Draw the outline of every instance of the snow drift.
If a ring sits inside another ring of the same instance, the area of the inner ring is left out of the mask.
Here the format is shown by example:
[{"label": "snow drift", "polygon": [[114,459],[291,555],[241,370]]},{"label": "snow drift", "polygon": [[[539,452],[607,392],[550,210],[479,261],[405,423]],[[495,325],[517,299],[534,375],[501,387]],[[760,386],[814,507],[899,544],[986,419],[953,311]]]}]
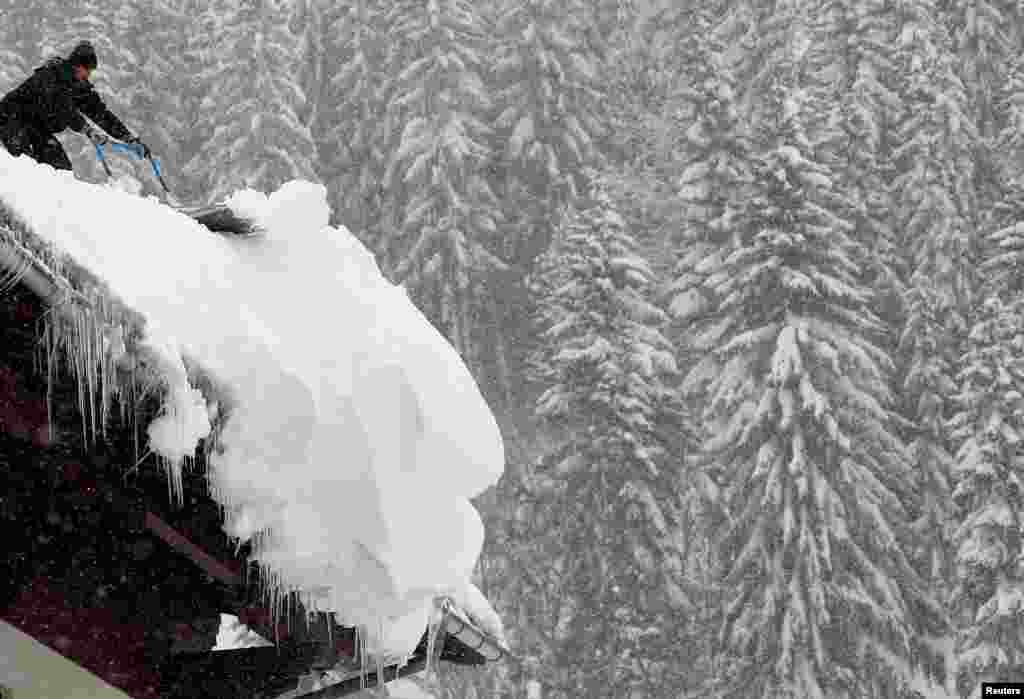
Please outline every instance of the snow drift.
[{"label": "snow drift", "polygon": [[446,594],[476,615],[495,617],[469,579],[483,542],[483,523],[468,499],[497,481],[504,467],[503,444],[493,416],[460,357],[411,302],[404,291],[382,277],[373,256],[346,228],[329,227],[325,188],[303,181],[290,182],[269,196],[249,190],[235,194],[231,207],[256,218],[268,233],[259,239],[226,239],[154,199],[74,179],[73,175],[0,151],[0,201],[42,239],[105,282],[120,300],[146,318],[146,349],[168,386],[163,414],[149,426],[150,447],[169,461],[172,482],[179,482],[182,461],[210,431],[219,408],[189,383],[188,365],[199,365],[231,395],[231,408],[219,437],[220,448],[208,454],[211,495],[225,507],[227,533],[254,542],[255,555],[277,592],[299,590],[309,606],[336,613],[340,624],[362,627],[371,653],[401,656],[412,651],[427,626],[435,595]]}]

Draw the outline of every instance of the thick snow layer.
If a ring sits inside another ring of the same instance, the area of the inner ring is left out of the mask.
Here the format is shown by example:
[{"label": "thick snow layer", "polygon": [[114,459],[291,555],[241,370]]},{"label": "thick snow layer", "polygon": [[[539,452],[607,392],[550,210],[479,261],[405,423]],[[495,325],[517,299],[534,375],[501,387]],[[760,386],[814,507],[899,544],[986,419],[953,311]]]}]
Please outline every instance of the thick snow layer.
[{"label": "thick snow layer", "polygon": [[483,524],[469,499],[497,481],[504,467],[503,444],[494,417],[457,353],[410,301],[404,290],[384,280],[371,253],[346,229],[330,227],[324,187],[293,180],[269,196],[249,190],[235,194],[231,206],[260,220],[269,230],[263,239],[230,239],[211,232],[152,197],[143,198],[117,188],[80,182],[71,175],[0,151],[0,201],[21,216],[35,232],[109,284],[113,292],[147,319],[147,348],[163,373],[169,388],[163,416],[149,426],[150,447],[177,467],[209,430],[215,407],[200,400],[183,369],[191,362],[200,365],[230,391],[233,407],[221,436],[222,450],[209,456],[211,493],[227,509],[226,531],[243,539],[255,536],[255,555],[270,574],[276,591],[299,589],[317,609],[337,612],[339,623],[365,627],[369,650],[391,655],[411,652],[425,630],[435,594],[480,603],[468,582],[483,542]]}]

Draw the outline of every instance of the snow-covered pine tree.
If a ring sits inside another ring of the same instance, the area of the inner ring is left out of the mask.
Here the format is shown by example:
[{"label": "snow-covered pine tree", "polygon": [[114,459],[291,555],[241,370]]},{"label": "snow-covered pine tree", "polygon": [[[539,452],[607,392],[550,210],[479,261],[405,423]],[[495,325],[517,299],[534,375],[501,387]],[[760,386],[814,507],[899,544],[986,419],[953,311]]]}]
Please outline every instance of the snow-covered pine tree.
[{"label": "snow-covered pine tree", "polygon": [[967,328],[966,309],[970,307],[978,245],[976,230],[978,210],[973,183],[975,165],[972,155],[977,142],[977,131],[971,118],[964,85],[956,73],[955,55],[943,28],[935,19],[934,0],[913,0],[905,5],[898,32],[898,64],[904,78],[901,93],[905,112],[897,133],[893,161],[898,174],[893,184],[896,191],[898,221],[906,236],[906,248],[911,256],[913,274],[932,281],[950,312],[949,320],[952,331],[964,334]]},{"label": "snow-covered pine tree", "polygon": [[325,109],[321,110],[320,131],[317,136],[327,182],[340,219],[353,230],[370,237],[371,247],[376,247],[386,193],[381,183],[393,134],[389,133],[385,119],[386,97],[380,89],[385,80],[385,62],[387,55],[385,4],[376,0],[353,0],[332,5],[324,19],[327,24],[330,52],[337,57],[337,64],[325,75],[330,82]]},{"label": "snow-covered pine tree", "polygon": [[1003,197],[1005,184],[1000,178],[1000,162],[1005,156],[1000,150],[1000,135],[1004,127],[999,102],[1012,75],[1024,37],[1024,7],[1010,0],[973,0],[965,3],[948,3],[943,14],[950,32],[957,57],[956,70],[963,83],[966,96],[966,112],[972,120],[977,134],[973,154],[976,162],[973,171],[976,194],[981,219],[985,219],[990,211]]},{"label": "snow-covered pine tree", "polygon": [[617,48],[631,42],[638,14],[637,0],[594,0],[587,4],[588,13],[576,16],[581,31],[588,37],[588,44],[594,54],[602,58],[602,63],[611,66],[608,58],[612,60]]},{"label": "snow-covered pine tree", "polygon": [[1024,54],[1020,54],[1008,60],[1005,67],[1004,80],[998,85],[993,99],[997,132],[991,140],[994,165],[993,169],[1004,197],[1019,199],[1024,191],[1024,169],[1020,165],[1024,156]]},{"label": "snow-covered pine tree", "polygon": [[208,87],[215,83],[223,62],[220,38],[225,34],[225,23],[229,18],[231,0],[183,0],[183,10],[189,19],[184,37],[186,45],[183,56],[184,71],[189,79],[180,96],[183,101],[183,109],[179,146],[182,150],[182,164],[179,173],[168,173],[168,178],[181,200],[202,202],[208,193],[205,175],[208,169],[205,164],[210,154],[204,150],[220,121],[220,116],[214,110],[214,94]]},{"label": "snow-covered pine tree", "polygon": [[498,117],[495,142],[501,145],[506,197],[518,211],[517,232],[510,258],[526,269],[546,249],[561,208],[573,199],[582,183],[582,168],[595,162],[603,132],[599,57],[588,49],[575,18],[588,15],[589,4],[580,0],[504,0],[496,25],[497,44],[492,79],[496,89]]},{"label": "snow-covered pine tree", "polygon": [[906,278],[905,265],[892,217],[893,206],[887,181],[891,168],[888,156],[891,145],[887,137],[902,115],[894,46],[890,39],[896,19],[893,7],[884,0],[823,0],[808,10],[810,43],[805,74],[819,76],[826,81],[814,90],[827,101],[820,124],[809,135],[818,146],[822,158],[836,173],[836,184],[847,192],[854,205],[852,221],[856,227],[855,237],[872,251],[864,262],[870,265],[870,284],[879,290],[880,314],[896,330],[902,320],[899,308]]},{"label": "snow-covered pine tree", "polygon": [[850,203],[833,184],[835,174],[817,161],[802,126],[804,106],[790,66],[780,59],[763,95],[763,120],[755,124],[759,155],[752,192],[730,223],[740,243],[708,270],[707,285],[718,302],[714,313],[702,319],[697,343],[708,355],[688,376],[687,389],[707,383],[704,450],[710,472],[719,480],[731,522],[720,540],[733,593],[721,634],[737,652],[742,666],[734,676],[721,678],[725,689],[756,699],[892,696],[912,681],[910,667],[938,675],[941,662],[927,642],[944,631],[942,611],[908,554],[907,503],[914,479],[901,442],[893,430],[892,397],[886,382],[893,363],[877,343],[885,328],[872,310],[872,292],[861,285],[863,247],[851,238]]},{"label": "snow-covered pine tree", "polygon": [[[907,240],[896,235],[904,218],[898,211],[888,183],[893,169],[891,150],[894,145],[892,134],[903,118],[903,85],[900,81],[898,44],[891,39],[903,19],[890,4],[873,0],[866,2],[824,2],[808,15],[816,17],[811,27],[811,43],[807,52],[808,73],[825,77],[828,82],[814,90],[826,98],[823,118],[819,120],[812,136],[824,161],[836,175],[836,183],[851,199],[852,237],[871,251],[864,259],[867,275],[863,281],[876,289],[876,310],[892,331],[878,341],[883,348],[901,357],[903,410],[910,419],[909,429],[899,431],[910,443],[910,455],[921,482],[922,503],[915,507],[915,527],[925,538],[921,554],[927,559],[932,576],[939,584],[948,579],[948,539],[950,516],[949,468],[951,463],[943,423],[945,398],[952,390],[948,358],[935,347],[944,331],[935,324],[942,316],[927,275],[917,275],[918,287],[908,287],[913,261],[902,259]],[[919,224],[922,239],[928,236],[926,224]]]},{"label": "snow-covered pine tree", "polygon": [[807,15],[812,15],[804,2],[790,2],[775,0],[724,0],[721,5],[720,20],[717,27],[718,39],[727,49],[723,57],[729,68],[739,92],[736,99],[748,123],[754,123],[761,118],[760,109],[770,108],[771,96],[766,101],[760,96],[771,92],[774,66],[795,50],[802,51],[805,47]]},{"label": "snow-covered pine tree", "polygon": [[1024,192],[1013,192],[1014,196],[1008,195],[1005,200],[995,207],[992,213],[993,230],[987,236],[990,248],[986,258],[979,271],[986,279],[991,292],[1005,298],[1012,299],[1021,296],[1024,291]]},{"label": "snow-covered pine tree", "polygon": [[1000,129],[991,140],[996,154],[996,175],[999,181],[1000,198],[987,213],[985,220],[987,251],[978,276],[986,280],[990,292],[1006,299],[1014,299],[1024,292],[1024,198],[1024,168],[1020,167],[1024,153],[1024,53],[1008,63],[1005,82],[995,92],[995,119]]},{"label": "snow-covered pine tree", "polygon": [[5,36],[0,35],[0,41],[4,42],[4,48],[0,50],[0,66],[0,91],[5,92],[13,88],[27,77],[31,70],[21,54],[10,48]]},{"label": "snow-covered pine tree", "polygon": [[[130,106],[123,116],[130,126],[148,145],[164,167],[164,178],[178,195],[179,174],[183,161],[183,119],[185,99],[184,95],[191,80],[184,58],[186,50],[189,19],[181,0],[154,0],[120,4],[113,18],[116,41],[130,62],[124,66],[124,91],[120,100]],[[136,175],[141,182],[146,183],[146,191],[162,195],[162,189],[153,176],[151,164],[133,160]]]},{"label": "snow-covered pine tree", "polygon": [[954,374],[955,368],[950,350],[950,335],[944,323],[946,311],[940,295],[926,278],[916,278],[904,294],[906,321],[898,336],[900,354],[903,364],[901,395],[905,413],[911,426],[906,430],[910,459],[917,474],[921,499],[915,509],[914,529],[923,537],[921,553],[931,577],[943,592],[947,592],[951,573],[950,538],[952,522],[951,473],[953,462],[946,424],[950,407],[949,402],[955,390]]},{"label": "snow-covered pine tree", "polygon": [[43,7],[39,1],[29,2],[22,0],[1,0],[0,5],[0,15],[5,19],[0,25],[0,81],[0,94],[5,93],[24,80],[35,66],[38,59],[38,45],[42,35],[38,28],[41,24]]},{"label": "snow-covered pine tree", "polygon": [[290,30],[299,40],[299,53],[300,57],[297,82],[306,98],[298,114],[300,120],[313,133],[320,132],[321,108],[328,94],[330,82],[327,77],[331,71],[331,66],[328,16],[330,7],[327,0],[295,0],[291,3],[289,23]]},{"label": "snow-covered pine tree", "polygon": [[[24,5],[35,8],[34,16],[38,19],[38,24],[33,32],[38,40],[35,47],[37,61],[44,61],[53,56],[70,50],[72,44],[81,39],[91,39],[90,36],[75,36],[70,39],[67,30],[72,17],[76,11],[95,11],[95,3],[88,0],[84,3],[79,0],[74,0],[70,3],[63,3],[58,0],[30,0]],[[83,22],[88,23],[90,17],[96,18],[94,13],[81,18]]]},{"label": "snow-covered pine tree", "polygon": [[[734,251],[735,233],[731,226],[750,180],[751,148],[737,107],[735,83],[723,57],[726,48],[719,39],[720,8],[712,4],[688,7],[674,6],[655,17],[656,25],[668,34],[669,49],[666,64],[675,67],[676,82],[664,106],[668,128],[664,162],[659,164],[658,177],[665,180],[670,190],[663,222],[677,259],[668,288],[669,311],[674,319],[673,336],[685,372],[706,354],[691,345],[701,319],[718,307],[720,299],[714,297],[706,278]],[[694,653],[690,673],[695,680],[713,684],[717,673],[726,672],[722,657],[716,657],[715,629],[722,623],[721,597],[714,591],[719,562],[712,532],[720,524],[713,515],[717,507],[706,487],[706,474],[699,468],[686,476],[689,498],[687,540],[693,550],[687,574],[709,587],[693,616],[702,629],[703,643],[699,653]],[[697,414],[703,409],[703,399],[698,397],[689,406]]]},{"label": "snow-covered pine tree", "polygon": [[[960,614],[959,640],[960,684],[965,696],[977,689],[984,678],[1004,675],[1009,666],[1024,663],[1016,627],[1020,624],[1020,611],[1005,604],[1024,579],[1024,568],[1020,563],[1020,479],[1024,468],[1014,434],[1021,426],[1020,393],[1023,337],[1021,294],[1024,289],[1024,192],[1019,185],[1021,172],[1009,162],[1020,150],[1021,136],[1013,130],[1019,122],[1020,83],[1014,84],[1018,61],[1011,64],[1010,77],[996,98],[996,121],[1004,127],[995,140],[1009,157],[1000,174],[1006,185],[1002,199],[990,212],[981,272],[986,300],[981,306],[962,361],[956,414],[951,421],[952,437],[959,445],[955,475],[955,495],[960,508],[960,526],[954,543],[958,546],[957,607]],[[992,515],[1010,512],[1017,519],[1007,522]],[[1000,503],[1008,498],[1008,511]]]},{"label": "snow-covered pine tree", "polygon": [[482,562],[497,568],[498,589],[488,596],[507,623],[509,639],[519,651],[523,663],[508,667],[510,684],[500,696],[529,696],[527,684],[535,681],[543,686],[545,699],[571,695],[559,694],[559,689],[567,686],[568,656],[562,653],[562,645],[570,640],[565,620],[571,618],[577,600],[565,593],[563,578],[567,548],[558,533],[565,514],[553,489],[554,482],[534,468],[532,463],[516,463],[511,459],[509,465],[517,468],[515,475],[505,476],[499,486],[507,512],[503,512],[500,528],[491,520],[487,529],[489,537],[494,536],[493,553],[485,551]]},{"label": "snow-covered pine tree", "polygon": [[729,224],[750,175],[750,148],[736,103],[736,91],[729,67],[723,65],[723,48],[715,33],[715,17],[708,12],[695,9],[676,20],[685,20],[685,35],[679,38],[673,62],[685,66],[685,80],[674,92],[669,101],[669,108],[673,113],[674,136],[671,149],[676,155],[672,176],[676,189],[674,202],[677,213],[670,220],[678,226],[671,234],[679,252],[676,277],[671,287],[671,314],[683,325],[706,311],[713,300],[708,296],[714,289],[704,284],[708,270],[716,268],[731,252],[734,233]]},{"label": "snow-covered pine tree", "polygon": [[957,397],[958,411],[951,423],[952,435],[961,445],[957,455],[955,499],[962,509],[962,521],[956,533],[958,572],[956,594],[961,623],[958,649],[960,693],[965,697],[980,698],[981,681],[1003,681],[1014,676],[1024,664],[1024,643],[1020,631],[1024,618],[1024,492],[1024,458],[1019,447],[1024,436],[1024,308],[1019,300],[1004,302],[994,295],[981,304],[980,314],[970,334],[969,346],[960,376],[962,386]]},{"label": "snow-covered pine tree", "polygon": [[555,591],[563,598],[555,657],[559,662],[556,696],[659,697],[675,694],[685,686],[685,671],[677,659],[685,644],[685,616],[690,604],[681,586],[683,558],[680,525],[679,453],[669,446],[668,436],[684,425],[674,393],[665,382],[676,370],[672,346],[660,331],[668,316],[651,302],[653,276],[596,173],[592,191],[573,215],[540,269],[541,323],[547,343],[535,362],[547,387],[537,402],[537,416],[555,432],[556,443],[533,475],[534,489],[543,493],[541,511],[549,525],[537,535],[560,552]]},{"label": "snow-covered pine tree", "polygon": [[496,241],[496,199],[484,176],[482,167],[491,155],[488,144],[489,128],[483,119],[492,102],[482,76],[489,37],[474,5],[466,0],[444,0],[428,3],[412,0],[392,3],[386,18],[390,44],[386,85],[389,132],[397,137],[390,152],[382,183],[393,206],[394,222],[386,226],[382,266],[411,291],[418,303],[475,369],[481,368],[476,337],[487,312],[487,275],[505,266],[490,250]]},{"label": "snow-covered pine tree", "polygon": [[[602,155],[609,157],[604,168],[611,166],[618,170],[631,161],[634,154],[625,149],[614,136],[622,131],[623,121],[628,120],[635,104],[646,97],[645,92],[651,87],[644,79],[644,65],[637,60],[645,55],[636,33],[639,23],[639,15],[636,0],[592,0],[583,4],[584,12],[571,15],[572,21],[566,26],[568,34],[580,37],[579,45],[582,53],[593,57],[602,96],[600,113],[594,114],[601,122],[598,142]],[[644,248],[643,231],[633,227],[639,243]],[[607,184],[621,190],[621,185],[610,179]],[[624,202],[620,195],[614,195],[622,208]]]},{"label": "snow-covered pine tree", "polygon": [[212,63],[203,75],[205,97],[203,108],[215,115],[212,131],[188,164],[187,170],[196,180],[205,183],[205,192],[210,199],[218,199],[246,186],[269,192],[293,178],[316,180],[314,143],[308,128],[299,120],[298,113],[305,98],[295,79],[299,56],[299,44],[288,28],[288,3],[283,0],[242,0],[221,17]]},{"label": "snow-covered pine tree", "polygon": [[[606,137],[601,141],[603,154],[607,156],[607,167],[614,168],[618,176],[608,182],[621,190],[635,187],[622,187],[632,178],[645,175],[642,169],[649,165],[656,147],[652,139],[659,109],[663,102],[668,81],[664,72],[660,71],[656,48],[649,39],[649,28],[641,22],[630,2],[626,4],[621,17],[618,21],[622,26],[614,30],[607,41],[601,40],[602,51],[592,51],[601,61],[602,88],[605,94],[603,116]],[[594,20],[590,31],[597,33],[598,19]],[[643,231],[637,230],[638,242],[643,243],[639,237]],[[598,16],[601,11],[599,6],[593,9]]]},{"label": "snow-covered pine tree", "polygon": [[1024,17],[1024,9],[1011,0],[970,0],[966,2],[948,3],[944,18],[950,32],[957,57],[957,70],[964,84],[970,114],[982,138],[991,138],[996,132],[995,97],[1005,79],[1005,71],[1010,61],[1018,55],[1022,32],[1020,22]]},{"label": "snow-covered pine tree", "polygon": [[914,467],[918,475],[922,497],[916,527],[929,538],[925,552],[936,580],[948,579],[950,447],[944,426],[952,393],[954,362],[960,353],[959,340],[967,334],[977,259],[978,208],[974,183],[976,133],[950,42],[932,0],[916,0],[905,4],[893,27],[898,71],[902,84],[896,86],[905,111],[894,132],[892,162],[896,175],[893,181],[895,224],[904,237],[903,248],[910,274],[904,296],[904,326],[900,336],[900,353],[906,365],[902,388],[904,415],[913,426],[909,438]]}]

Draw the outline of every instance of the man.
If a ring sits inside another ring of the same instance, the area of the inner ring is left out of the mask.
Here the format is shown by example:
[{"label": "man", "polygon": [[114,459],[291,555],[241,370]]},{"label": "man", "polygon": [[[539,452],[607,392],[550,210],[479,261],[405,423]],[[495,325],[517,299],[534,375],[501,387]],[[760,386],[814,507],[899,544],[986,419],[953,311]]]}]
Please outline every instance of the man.
[{"label": "man", "polygon": [[54,57],[35,70],[34,74],[0,100],[0,142],[14,156],[26,154],[39,162],[48,164],[58,169],[72,170],[71,162],[55,135],[67,129],[86,134],[95,144],[104,145],[109,137],[84,120],[83,113],[114,138],[141,146],[147,158],[151,152],[106,106],[89,81],[89,77],[98,64],[96,52],[90,42],[84,41],[76,46],[67,58]]}]

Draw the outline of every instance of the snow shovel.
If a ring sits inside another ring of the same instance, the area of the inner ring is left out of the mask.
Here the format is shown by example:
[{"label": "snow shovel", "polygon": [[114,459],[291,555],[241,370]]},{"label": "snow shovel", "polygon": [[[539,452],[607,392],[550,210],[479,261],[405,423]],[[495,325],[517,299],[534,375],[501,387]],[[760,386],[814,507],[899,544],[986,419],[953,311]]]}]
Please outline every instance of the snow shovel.
[{"label": "snow shovel", "polygon": [[[184,206],[176,202],[162,176],[158,160],[150,155],[149,159],[155,176],[162,186],[169,206],[192,218],[211,231],[232,236],[250,236],[260,232],[254,222],[238,214],[225,204],[215,204],[204,206]],[[144,148],[140,145],[110,140],[109,146],[112,151],[120,151],[132,154],[140,160],[146,158]],[[97,157],[109,179],[113,174],[107,162],[101,145],[97,144],[95,146]]]}]

